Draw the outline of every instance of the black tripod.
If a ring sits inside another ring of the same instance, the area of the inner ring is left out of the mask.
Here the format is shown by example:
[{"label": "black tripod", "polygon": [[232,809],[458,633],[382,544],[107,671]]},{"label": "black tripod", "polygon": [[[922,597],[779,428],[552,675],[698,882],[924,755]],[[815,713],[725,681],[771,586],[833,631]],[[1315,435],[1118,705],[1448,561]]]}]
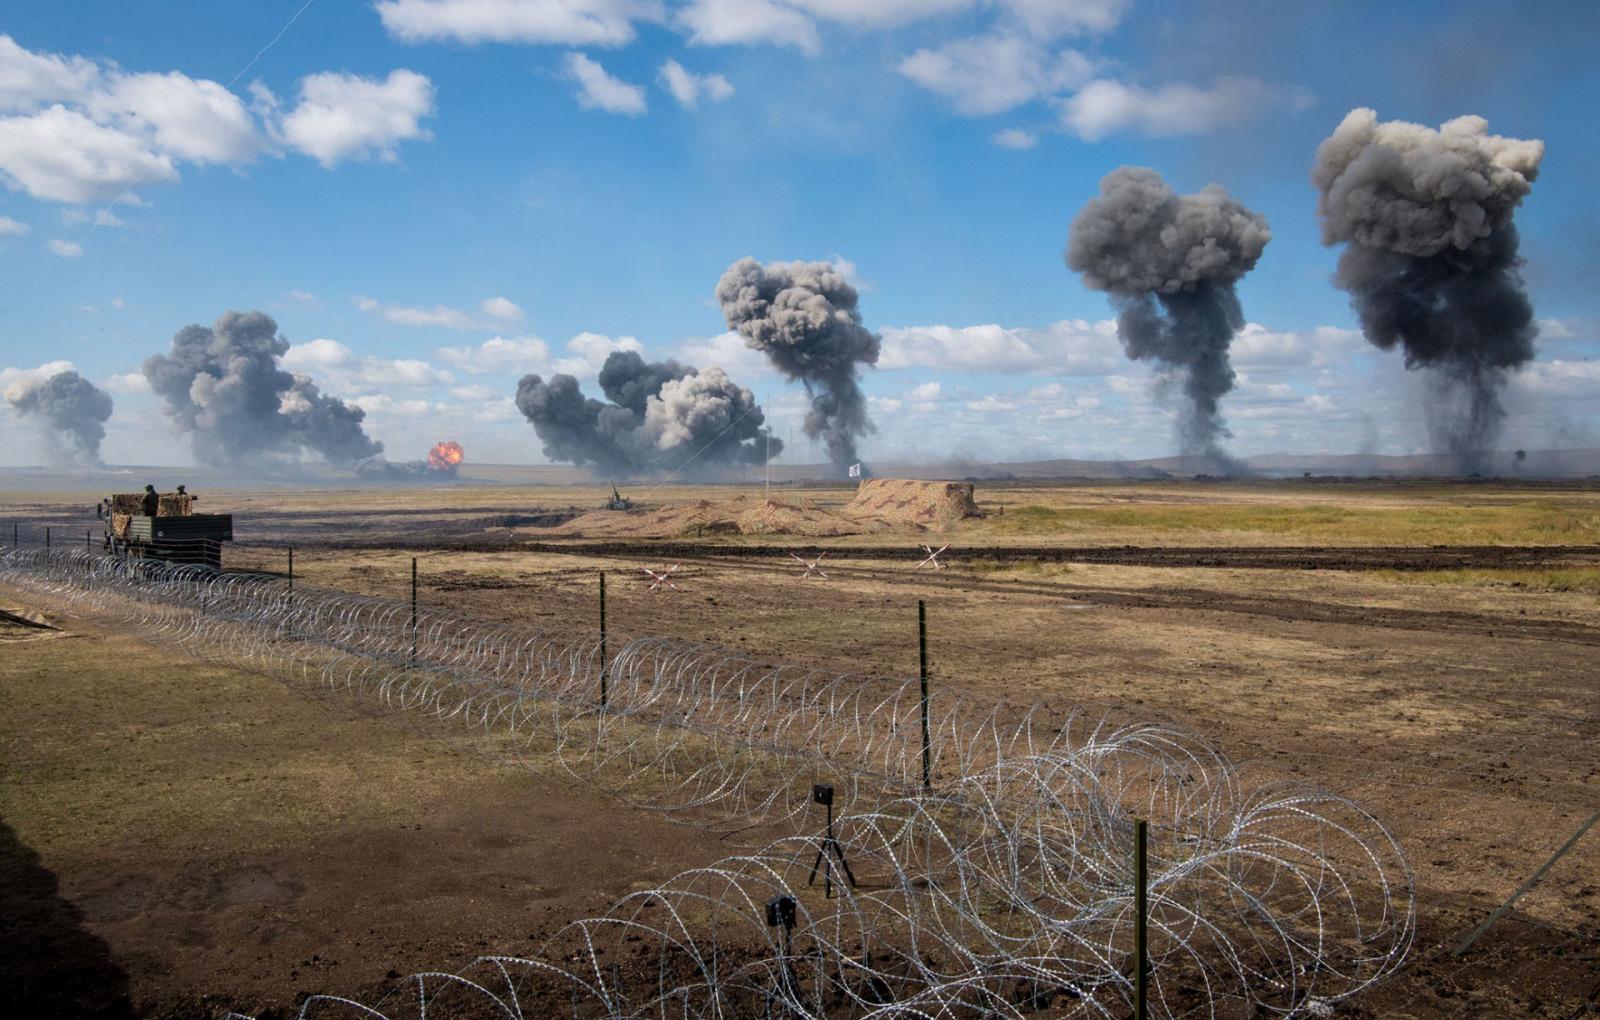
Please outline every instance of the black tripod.
[{"label": "black tripod", "polygon": [[815,784],[813,788],[813,801],[826,807],[827,817],[826,835],[813,863],[808,880],[808,885],[814,884],[819,870],[824,874],[825,898],[832,898],[832,872],[833,862],[829,858],[830,853],[836,858],[851,888],[855,888],[857,883],[849,864],[834,834],[833,800],[835,788],[826,784]]}]

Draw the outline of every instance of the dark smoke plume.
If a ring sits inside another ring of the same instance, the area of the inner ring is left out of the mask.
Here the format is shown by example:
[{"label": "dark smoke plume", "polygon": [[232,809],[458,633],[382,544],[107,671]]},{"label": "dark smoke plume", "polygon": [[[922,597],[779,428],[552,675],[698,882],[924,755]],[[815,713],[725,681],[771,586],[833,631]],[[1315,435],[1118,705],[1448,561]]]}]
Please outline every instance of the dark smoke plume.
[{"label": "dark smoke plume", "polygon": [[1220,398],[1233,388],[1235,376],[1229,358],[1230,341],[1245,321],[1234,285],[1255,266],[1271,236],[1266,220],[1230,197],[1222,187],[1213,184],[1194,195],[1177,196],[1153,169],[1123,166],[1102,178],[1099,196],[1088,203],[1071,224],[1065,257],[1068,267],[1082,275],[1087,286],[1108,292],[1118,313],[1118,333],[1130,358],[1154,360],[1180,379],[1185,401],[1176,427],[1184,456],[1202,456],[1225,466],[1235,466],[1219,445],[1229,435],[1219,411]]},{"label": "dark smoke plume", "polygon": [[166,400],[166,413],[189,438],[199,461],[220,467],[280,465],[296,460],[304,450],[320,454],[328,463],[347,467],[382,454],[382,444],[365,435],[363,410],[322,394],[310,377],[281,370],[278,363],[290,344],[278,335],[276,322],[265,313],[229,311],[210,328],[190,324],[174,336],[170,354],[147,358],[142,368],[154,391]]},{"label": "dark smoke plume", "polygon": [[[547,382],[532,373],[520,380],[515,401],[542,441],[545,455],[554,461],[592,466],[609,477],[685,471],[695,476],[713,475],[731,466],[764,463],[769,452],[769,440],[763,437],[764,415],[749,389],[736,385],[719,367],[701,371],[674,361],[649,363],[634,351],[610,353],[598,377],[607,403],[583,396],[575,377],[559,373]],[[770,439],[770,452],[774,457],[783,449],[780,439]]]},{"label": "dark smoke plume", "polygon": [[74,371],[67,370],[40,381],[14,384],[6,390],[5,398],[21,416],[39,419],[49,428],[52,439],[62,442],[62,452],[76,462],[96,465],[101,462],[100,448],[105,435],[104,423],[110,418],[114,407],[111,396]]},{"label": "dark smoke plume", "polygon": [[824,439],[831,462],[842,468],[857,461],[856,444],[859,437],[875,430],[866,413],[866,399],[859,382],[858,364],[875,365],[881,350],[881,338],[863,326],[856,290],[834,266],[825,262],[777,262],[765,266],[750,257],[732,264],[719,281],[716,294],[729,327],[737,331],[750,348],[764,353],[789,379],[802,381],[812,402],[803,427],[807,437]]},{"label": "dark smoke plume", "polygon": [[1509,371],[1532,360],[1537,329],[1520,274],[1519,239],[1513,220],[1515,209],[1529,192],[1543,156],[1543,143],[1489,135],[1484,118],[1465,115],[1434,129],[1403,122],[1379,122],[1373,109],[1354,109],[1319,147],[1311,179],[1318,190],[1325,245],[1345,244],[1334,281],[1349,293],[1367,339],[1384,350],[1402,348],[1407,369],[1430,369],[1428,424],[1435,451],[1451,454],[1461,471],[1481,467],[1505,419],[1500,393]]}]

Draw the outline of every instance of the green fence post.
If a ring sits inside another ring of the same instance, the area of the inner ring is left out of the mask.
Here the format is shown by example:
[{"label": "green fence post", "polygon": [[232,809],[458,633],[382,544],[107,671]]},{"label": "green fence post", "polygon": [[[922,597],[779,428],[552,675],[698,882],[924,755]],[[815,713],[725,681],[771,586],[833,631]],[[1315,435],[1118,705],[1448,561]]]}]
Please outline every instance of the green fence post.
[{"label": "green fence post", "polygon": [[922,764],[923,786],[925,790],[931,790],[931,741],[929,711],[929,694],[927,648],[927,631],[925,602],[918,599],[919,672],[920,684],[920,705],[922,748]]},{"label": "green fence post", "polygon": [[1147,992],[1148,964],[1147,923],[1148,919],[1147,824],[1146,820],[1136,820],[1135,825],[1134,871],[1135,882],[1135,1020],[1147,1020]]}]

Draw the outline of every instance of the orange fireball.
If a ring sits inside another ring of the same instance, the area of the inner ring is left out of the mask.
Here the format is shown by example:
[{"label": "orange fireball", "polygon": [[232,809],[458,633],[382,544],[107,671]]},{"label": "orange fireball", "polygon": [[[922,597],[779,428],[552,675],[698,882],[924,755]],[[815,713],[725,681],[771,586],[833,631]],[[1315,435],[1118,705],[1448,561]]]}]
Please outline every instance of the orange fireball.
[{"label": "orange fireball", "polygon": [[459,443],[452,441],[442,441],[434,446],[429,452],[427,458],[429,467],[436,470],[451,470],[464,460],[464,450]]}]

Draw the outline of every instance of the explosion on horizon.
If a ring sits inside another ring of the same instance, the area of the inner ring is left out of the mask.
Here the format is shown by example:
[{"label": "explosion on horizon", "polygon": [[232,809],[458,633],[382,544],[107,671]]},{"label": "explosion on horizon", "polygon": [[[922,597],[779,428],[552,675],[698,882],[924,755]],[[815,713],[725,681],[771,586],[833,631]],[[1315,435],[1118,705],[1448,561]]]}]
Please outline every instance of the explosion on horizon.
[{"label": "explosion on horizon", "polygon": [[428,467],[433,470],[454,474],[456,469],[464,461],[464,451],[462,445],[454,441],[446,440],[438,443],[430,449],[427,458]]},{"label": "explosion on horizon", "polygon": [[1349,292],[1367,340],[1383,350],[1402,349],[1406,367],[1430,372],[1427,424],[1435,451],[1451,455],[1462,472],[1480,469],[1499,434],[1505,414],[1500,394],[1510,371],[1532,361],[1537,330],[1532,305],[1523,284],[1515,210],[1530,191],[1544,154],[1544,142],[1489,135],[1485,118],[1465,115],[1434,129],[1401,121],[1380,122],[1372,109],[1352,110],[1318,149],[1312,175],[1326,245],[1345,244],[1335,276],[1336,285]]},{"label": "explosion on horizon", "polygon": [[16,382],[5,390],[4,397],[20,416],[37,420],[45,427],[48,444],[58,453],[79,464],[96,465],[101,464],[101,444],[105,437],[105,423],[113,415],[112,397],[75,371],[68,369],[41,380]]},{"label": "explosion on horizon", "polygon": [[749,348],[762,352],[788,379],[802,381],[812,402],[803,427],[807,437],[824,439],[830,460],[841,472],[857,460],[857,439],[876,430],[867,415],[867,399],[860,385],[858,365],[876,365],[881,351],[881,338],[863,325],[857,290],[832,263],[823,262],[776,262],[765,265],[750,257],[731,264],[717,285],[716,295],[729,327],[738,332]]},{"label": "explosion on horizon", "polygon": [[306,450],[337,466],[350,466],[382,456],[383,444],[370,438],[363,429],[364,410],[322,393],[310,376],[282,370],[279,361],[289,348],[272,317],[260,311],[228,311],[210,327],[187,325],[173,337],[170,354],[155,354],[144,361],[143,372],[154,392],[165,400],[167,417],[189,438],[195,457],[204,464],[223,468],[292,466]]},{"label": "explosion on horizon", "polygon": [[1254,267],[1272,236],[1264,217],[1244,207],[1216,183],[1194,195],[1176,195],[1155,170],[1124,165],[1101,179],[1099,196],[1090,200],[1071,224],[1065,260],[1069,268],[1082,275],[1086,286],[1107,292],[1118,313],[1117,330],[1128,356],[1136,360],[1150,358],[1181,379],[1185,404],[1176,425],[1184,456],[1202,456],[1235,470],[1238,465],[1222,451],[1221,440],[1230,437],[1220,412],[1220,399],[1235,386],[1228,348],[1245,321],[1234,285]]},{"label": "explosion on horizon", "polygon": [[545,455],[554,461],[592,466],[610,478],[687,471],[693,476],[708,477],[735,466],[761,464],[781,453],[783,442],[764,433],[765,416],[750,389],[737,385],[721,368],[697,369],[672,360],[648,363],[635,351],[614,351],[608,357],[597,378],[607,403],[584,396],[574,375],[556,374],[547,381],[535,373],[522,377],[517,388],[516,404],[541,439]]}]

